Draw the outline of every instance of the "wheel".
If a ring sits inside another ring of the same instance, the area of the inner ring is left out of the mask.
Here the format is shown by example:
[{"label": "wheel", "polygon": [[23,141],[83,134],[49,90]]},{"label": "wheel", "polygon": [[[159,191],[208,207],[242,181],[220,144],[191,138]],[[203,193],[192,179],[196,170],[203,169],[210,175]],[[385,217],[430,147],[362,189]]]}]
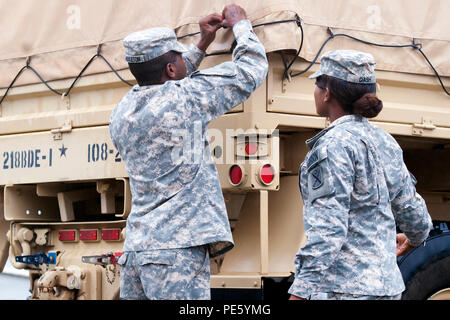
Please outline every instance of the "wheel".
[{"label": "wheel", "polygon": [[404,300],[446,299],[450,299],[450,233],[446,232],[435,236],[430,237],[426,240],[425,244],[415,249],[399,259],[398,264],[404,280],[406,289],[403,293],[402,298]]}]

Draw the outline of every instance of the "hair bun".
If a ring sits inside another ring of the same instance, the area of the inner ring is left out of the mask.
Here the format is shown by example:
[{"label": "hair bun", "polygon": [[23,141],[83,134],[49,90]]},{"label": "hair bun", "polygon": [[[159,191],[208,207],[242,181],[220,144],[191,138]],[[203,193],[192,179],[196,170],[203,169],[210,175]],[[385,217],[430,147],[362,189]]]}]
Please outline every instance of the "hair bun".
[{"label": "hair bun", "polygon": [[373,118],[377,116],[381,111],[383,107],[382,101],[378,99],[375,93],[367,93],[353,103],[353,110],[354,114],[360,115],[367,118]]}]

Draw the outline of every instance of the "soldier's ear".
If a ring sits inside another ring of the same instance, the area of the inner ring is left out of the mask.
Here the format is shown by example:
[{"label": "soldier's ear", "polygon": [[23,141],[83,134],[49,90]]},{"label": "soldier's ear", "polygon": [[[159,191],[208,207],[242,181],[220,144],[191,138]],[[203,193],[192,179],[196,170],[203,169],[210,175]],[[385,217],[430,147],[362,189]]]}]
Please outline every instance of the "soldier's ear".
[{"label": "soldier's ear", "polygon": [[168,63],[166,66],[165,70],[167,75],[169,79],[172,79],[176,77],[177,72],[175,64],[171,63]]},{"label": "soldier's ear", "polygon": [[329,102],[331,99],[331,93],[328,87],[325,88],[324,102]]}]

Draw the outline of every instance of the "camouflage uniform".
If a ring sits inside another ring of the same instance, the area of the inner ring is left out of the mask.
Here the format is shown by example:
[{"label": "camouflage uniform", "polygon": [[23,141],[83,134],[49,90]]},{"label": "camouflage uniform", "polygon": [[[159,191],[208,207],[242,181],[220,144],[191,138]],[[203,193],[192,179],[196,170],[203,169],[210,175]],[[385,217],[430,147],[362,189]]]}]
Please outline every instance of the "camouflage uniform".
[{"label": "camouflage uniform", "polygon": [[[396,223],[406,235],[413,246],[419,246],[426,238],[432,225],[424,200],[415,190],[415,179],[408,171],[403,161],[402,150],[393,137],[383,130],[371,124],[366,118],[355,115],[347,115],[337,119],[328,127],[306,142],[310,150],[301,166],[299,176],[303,203],[304,227],[306,235],[306,245],[300,249],[295,259],[296,273],[294,282],[288,293],[304,298],[321,299],[398,299],[405,287],[396,260]],[[375,62],[371,56],[353,51],[333,51],[322,58],[320,69],[312,78],[325,74],[351,82],[375,83],[373,69]]]},{"label": "camouflage uniform", "polygon": [[[143,87],[135,86],[125,95],[111,115],[110,134],[124,161],[129,176],[132,195],[132,210],[127,220],[127,230],[123,256],[119,262],[124,266],[121,277],[121,297],[142,297],[142,290],[136,285],[127,285],[128,272],[139,274],[145,293],[152,291],[145,288],[159,281],[162,276],[148,269],[135,265],[145,266],[149,264],[175,266],[166,272],[174,273],[169,278],[183,280],[189,274],[195,276],[200,263],[204,263],[204,256],[193,259],[192,268],[181,263],[179,270],[173,263],[181,256],[180,248],[191,248],[196,252],[200,246],[207,246],[211,257],[219,256],[234,247],[219,179],[210,151],[207,133],[208,123],[247,99],[254,90],[264,82],[268,66],[264,48],[254,33],[248,19],[236,24],[233,29],[237,44],[233,54],[233,60],[203,71],[195,71],[205,54],[194,45],[188,52],[183,46],[177,46],[174,31],[152,29],[127,37],[124,41],[128,61],[144,62],[153,59],[155,55],[148,52],[158,51],[157,56],[171,50],[184,52],[188,77],[179,81],[168,81],[164,84]],[[147,294],[148,299],[209,298],[209,263],[202,272],[204,281],[198,281],[200,288],[208,291],[199,294],[197,288],[184,289],[184,295],[167,289],[167,293],[155,295]],[[164,281],[170,281],[168,276],[164,276]],[[180,290],[173,286],[174,291]]]},{"label": "camouflage uniform", "polygon": [[132,251],[128,253],[127,262],[122,268],[121,273],[121,299],[144,300],[150,298],[158,300],[203,300],[210,299],[210,286],[209,282],[210,266],[208,251],[206,245],[193,248],[187,248],[160,250],[148,250],[140,252],[136,252]]}]

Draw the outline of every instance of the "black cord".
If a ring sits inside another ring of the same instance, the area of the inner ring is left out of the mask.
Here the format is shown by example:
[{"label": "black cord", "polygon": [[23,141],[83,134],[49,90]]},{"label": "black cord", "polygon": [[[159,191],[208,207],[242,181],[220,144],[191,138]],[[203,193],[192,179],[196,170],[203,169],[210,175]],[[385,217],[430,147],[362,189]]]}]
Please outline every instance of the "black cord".
[{"label": "black cord", "polygon": [[18,72],[9,86],[0,100],[0,104],[2,104],[8,93],[13,86],[16,81],[19,77],[26,69],[30,69],[39,79],[42,82],[46,85],[48,89],[49,89],[56,94],[62,96],[63,94],[54,89],[50,86],[48,84],[33,67],[30,66],[28,62],[28,58],[27,57],[27,62],[25,66],[21,68],[19,72]]},{"label": "black cord", "polygon": [[[302,71],[298,73],[294,74],[290,74],[291,77],[296,77],[305,73],[312,67],[317,60],[321,52],[325,46],[333,37],[330,36],[322,45],[317,53],[315,57],[308,67]],[[295,61],[297,57],[293,60]]]},{"label": "black cord", "polygon": [[110,68],[117,77],[124,83],[130,86],[134,86],[133,84],[123,79],[119,74],[108,61],[103,55],[99,54],[98,56],[104,60],[104,61]]},{"label": "black cord", "polygon": [[6,97],[9,91],[12,87],[18,78],[24,70],[28,68],[28,66],[25,66],[21,68],[21,69],[16,75],[13,80],[8,87],[5,93],[2,97],[0,101],[0,105]]},{"label": "black cord", "polygon": [[47,88],[56,94],[62,96],[63,94],[56,90],[51,87],[40,75],[34,68],[29,65],[27,65],[26,68],[31,70],[39,79],[41,82],[45,84]]},{"label": "black cord", "polygon": [[[280,20],[269,22],[262,23],[251,26],[254,28],[270,25],[285,23],[296,22],[299,24],[300,19],[298,15],[296,15],[296,19],[290,19]],[[229,50],[223,52],[219,52],[208,54],[207,53],[206,57],[222,55],[228,54],[232,54],[236,45],[237,45],[236,40],[234,40]],[[176,38],[179,40],[190,36],[194,36],[200,34],[200,32],[194,32],[192,33],[186,34]],[[303,42],[303,35],[302,37],[302,44]],[[296,60],[294,58],[294,60],[292,63]]]},{"label": "black cord", "polygon": [[[336,37],[345,37],[367,44],[381,47],[400,48],[411,47],[419,51],[433,70],[446,94],[450,95],[449,91],[446,89],[441,77],[431,62],[422,50],[422,46],[419,44],[411,44],[399,45],[381,44],[375,43],[357,38],[347,34],[334,34],[330,28],[327,28],[331,35],[327,38],[321,46],[315,57],[308,67],[302,71],[295,74],[289,73],[292,66],[299,57],[303,45],[304,37],[304,31],[302,26],[300,17],[297,14],[295,19],[290,19],[268,22],[254,25],[253,28],[257,28],[263,26],[278,24],[283,23],[296,22],[301,31],[301,41],[300,46],[295,56],[290,63],[286,64],[283,58],[285,69],[284,77],[286,78],[299,76],[307,72],[316,62],[323,49],[328,42]],[[134,86],[129,81],[124,80],[104,56],[100,52],[100,46],[99,46],[96,53],[88,62],[74,80],[68,90],[64,94],[52,88],[40,75],[34,68],[29,65],[29,60],[27,57],[26,65],[18,72],[0,100],[1,105],[16,81],[25,69],[30,69],[49,90],[60,96],[68,96],[78,80],[79,80],[89,66],[97,57],[101,58],[121,81],[129,86]],[[226,52],[222,52],[209,54],[206,56],[213,56],[227,54],[231,54],[236,46],[236,41],[233,41],[231,48]],[[200,34],[200,32],[194,32],[178,37],[179,40],[184,38]]]},{"label": "black cord", "polygon": [[98,53],[92,57],[88,62],[77,76],[74,81],[73,81],[71,85],[64,95],[64,96],[68,96],[70,93],[75,84],[85,71],[88,67],[95,59],[99,54]]},{"label": "black cord", "polygon": [[298,57],[299,57],[302,47],[303,47],[304,35],[303,27],[302,26],[300,17],[297,14],[296,17],[296,21],[301,31],[301,41],[300,46],[295,56],[292,60],[288,65],[285,65],[285,70],[284,77],[287,78],[290,76],[288,74],[290,69],[295,62],[297,58]]},{"label": "black cord", "polygon": [[60,96],[68,96],[78,80],[80,79],[83,74],[92,62],[99,56],[109,67],[112,71],[121,81],[129,86],[133,86],[133,84],[123,79],[120,75],[103,55],[101,55],[98,51],[88,62],[77,76],[68,89],[64,94],[54,89],[49,85],[47,81],[43,79],[39,73],[32,67],[28,64],[28,58],[26,65],[18,72],[0,100],[0,105],[7,96],[10,90],[18,78],[23,72],[24,70],[29,69],[33,72],[46,87],[54,93]]},{"label": "black cord", "polygon": [[447,95],[450,95],[449,91],[446,89],[440,75],[439,75],[437,71],[433,65],[425,54],[422,50],[421,48],[416,49],[419,51],[428,63],[434,72],[438,79],[444,91]]},{"label": "black cord", "polygon": [[[280,20],[269,22],[258,24],[252,26],[253,28],[257,28],[262,26],[278,24],[292,22],[298,22],[299,19],[297,14],[297,18],[296,19],[292,19]],[[194,33],[190,33],[177,37],[178,40],[180,40],[184,38],[197,35],[201,33],[202,32],[192,32]],[[224,54],[228,53],[227,51],[226,53],[222,53]]]},{"label": "black cord", "polygon": [[[14,79],[8,87],[5,93],[0,100],[0,104],[2,103],[18,78],[26,69],[30,69],[49,90],[60,96],[68,96],[74,87],[77,82],[82,76],[86,70],[95,59],[99,57],[107,64],[112,71],[121,81],[129,86],[133,86],[133,84],[129,82],[122,78],[119,74],[104,56],[100,52],[100,46],[97,47],[97,52],[88,62],[83,68],[74,80],[66,92],[62,93],[52,88],[40,75],[34,68],[30,66],[28,58],[26,64],[16,75]],[[296,19],[291,19],[268,22],[255,25],[253,28],[257,28],[262,26],[282,23],[295,22],[299,23],[299,19],[298,14]],[[236,41],[234,41],[229,51],[210,54],[206,56],[213,56],[232,53],[236,45]],[[200,34],[200,32],[194,32],[178,37],[178,39],[183,39],[183,38]],[[303,35],[302,37],[302,43],[303,41]],[[290,64],[292,65],[294,61]]]},{"label": "black cord", "polygon": [[[315,57],[308,67],[302,71],[298,73],[294,74],[290,74],[291,77],[296,77],[301,75],[305,73],[314,65],[323,49],[328,42],[336,37],[346,37],[351,39],[365,44],[370,45],[381,47],[396,48],[405,48],[410,47],[420,52],[432,69],[437,77],[444,91],[448,95],[450,95],[448,91],[445,87],[441,78],[441,77],[431,62],[422,50],[422,45],[414,43],[410,44],[399,45],[387,44],[381,44],[368,41],[360,39],[350,35],[342,33],[336,34],[332,32],[331,28],[328,28],[328,30],[331,35],[324,42],[321,46]],[[292,60],[295,61],[298,57],[298,55]]]},{"label": "black cord", "polygon": [[130,86],[134,85],[130,83],[122,78],[118,73],[107,60],[104,56],[100,54],[98,49],[98,53],[94,55],[84,67],[74,80],[69,88],[64,94],[64,96],[68,96],[73,88],[75,84],[92,62],[98,57],[102,58],[103,60],[109,67],[113,72],[121,81]]}]

